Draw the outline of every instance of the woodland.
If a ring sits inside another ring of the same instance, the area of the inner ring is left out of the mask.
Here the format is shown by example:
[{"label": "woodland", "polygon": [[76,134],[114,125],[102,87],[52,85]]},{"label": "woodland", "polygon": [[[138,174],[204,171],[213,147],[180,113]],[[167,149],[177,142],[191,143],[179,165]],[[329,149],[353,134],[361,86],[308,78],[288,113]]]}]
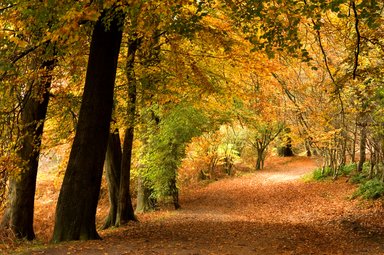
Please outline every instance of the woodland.
[{"label": "woodland", "polygon": [[[1,220],[0,248],[16,246],[43,238],[55,244],[71,241],[87,241],[101,247],[129,237],[141,254],[148,254],[132,235],[143,236],[152,245],[154,236],[166,238],[167,224],[183,229],[183,240],[205,242],[193,239],[204,234],[203,227],[214,226],[233,234],[246,233],[250,239],[238,239],[241,254],[382,254],[384,226],[377,219],[383,216],[384,172],[384,5],[383,1],[339,0],[175,0],[171,1],[143,0],[1,0],[0,5],[0,211]],[[223,245],[213,252],[186,245],[183,253],[175,248],[159,250],[155,254],[237,254],[233,249],[225,250],[225,238],[216,236]],[[309,213],[310,196],[322,206],[325,197],[334,205],[334,210],[310,219],[295,214]],[[278,222],[262,227],[253,219],[256,212],[264,222],[274,211],[259,211],[267,205],[288,211],[277,213]],[[344,230],[333,234],[340,241],[324,247],[313,231],[330,241],[336,220]],[[294,243],[310,244],[295,235],[304,231],[314,246],[327,250],[293,249]],[[53,210],[50,230],[36,232],[37,221],[41,222]],[[205,220],[198,225],[188,225],[196,215],[188,213],[191,208],[199,209]],[[285,245],[276,248],[267,234],[283,235]],[[311,180],[327,180],[310,184],[299,183],[300,176],[309,172]],[[319,223],[315,229],[302,229],[296,224],[306,221]],[[207,212],[212,209],[228,213],[228,218],[213,217]],[[256,250],[241,250],[249,240],[260,243]],[[252,236],[250,228],[266,233],[264,239]],[[345,239],[345,234],[353,232],[369,237]],[[246,198],[257,195],[258,201],[248,208]],[[332,199],[346,193],[359,200]],[[352,249],[340,253],[334,252],[338,244]],[[296,201],[297,196],[302,199],[296,205],[285,205],[285,201]],[[54,210],[40,204],[52,200]],[[289,227],[288,221],[295,236],[284,236]],[[49,254],[72,254],[68,247],[65,251]],[[336,218],[347,211],[348,219]],[[164,230],[156,223],[165,219]],[[240,223],[235,226],[229,224],[229,218]],[[267,190],[279,197],[274,201]],[[319,227],[324,219],[331,224]],[[127,254],[120,250],[110,254]],[[48,197],[51,188],[56,194]]]}]

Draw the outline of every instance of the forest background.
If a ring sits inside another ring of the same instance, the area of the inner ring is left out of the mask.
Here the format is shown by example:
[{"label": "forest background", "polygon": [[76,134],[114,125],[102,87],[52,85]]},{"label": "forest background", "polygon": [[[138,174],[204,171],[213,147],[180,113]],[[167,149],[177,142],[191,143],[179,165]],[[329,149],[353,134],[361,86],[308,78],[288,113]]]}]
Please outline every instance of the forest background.
[{"label": "forest background", "polygon": [[17,238],[35,239],[33,220],[36,183],[39,160],[46,155],[61,163],[48,170],[57,175],[54,181],[61,189],[57,204],[53,241],[98,239],[95,221],[104,167],[110,202],[110,211],[104,227],[121,226],[135,218],[132,194],[137,213],[151,210],[160,204],[170,202],[176,209],[180,207],[178,196],[180,186],[198,179],[214,179],[224,175],[232,175],[241,167],[258,170],[263,168],[265,157],[271,154],[289,156],[293,154],[316,155],[322,157],[321,175],[338,176],[345,173],[348,164],[355,164],[354,174],[376,190],[384,190],[383,120],[383,4],[379,1],[324,0],[306,1],[198,1],[185,0],[175,1],[22,1],[5,0],[0,3],[0,133],[0,197],[3,227],[10,228]]}]

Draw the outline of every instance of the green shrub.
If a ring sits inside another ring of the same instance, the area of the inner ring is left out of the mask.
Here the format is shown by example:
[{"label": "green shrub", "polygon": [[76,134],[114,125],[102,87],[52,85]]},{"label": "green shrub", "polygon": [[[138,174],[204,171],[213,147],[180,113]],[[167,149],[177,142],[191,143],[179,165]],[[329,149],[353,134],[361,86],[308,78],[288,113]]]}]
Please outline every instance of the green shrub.
[{"label": "green shrub", "polygon": [[357,184],[366,182],[367,180],[368,175],[366,173],[360,172],[362,173],[358,173],[351,176],[350,181],[352,183]]},{"label": "green shrub", "polygon": [[350,176],[353,171],[355,171],[357,166],[356,163],[352,163],[352,164],[345,165],[340,169],[339,174],[339,175],[344,176]]},{"label": "green shrub", "polygon": [[364,183],[360,184],[359,188],[358,189],[353,195],[354,198],[359,196],[365,199],[376,199],[382,197],[384,194],[384,184],[381,180],[374,178],[376,179],[369,180]]},{"label": "green shrub", "polygon": [[[314,170],[311,177],[312,177],[313,180],[317,180],[318,181],[326,179],[329,177],[333,177],[335,173],[334,172],[330,167],[326,167],[323,171],[321,167]],[[356,164],[354,163],[352,164],[346,165],[342,167],[341,168],[338,173],[338,176],[350,176],[352,172],[356,169]]]},{"label": "green shrub", "polygon": [[316,180],[323,180],[333,175],[333,172],[331,168],[327,167],[323,170],[325,171],[322,171],[322,168],[318,168],[314,170],[313,175],[313,179]]},{"label": "green shrub", "polygon": [[371,165],[369,161],[367,161],[363,163],[363,165],[362,172],[367,173],[370,171],[370,167]]}]

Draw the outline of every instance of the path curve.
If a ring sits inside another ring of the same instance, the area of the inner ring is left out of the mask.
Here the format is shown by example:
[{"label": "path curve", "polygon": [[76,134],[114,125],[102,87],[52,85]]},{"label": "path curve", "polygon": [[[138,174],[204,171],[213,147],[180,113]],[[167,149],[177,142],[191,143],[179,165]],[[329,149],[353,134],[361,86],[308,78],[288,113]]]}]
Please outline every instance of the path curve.
[{"label": "path curve", "polygon": [[383,207],[380,203],[367,203],[347,199],[355,188],[344,179],[334,182],[303,182],[301,176],[313,170],[316,164],[313,159],[294,157],[272,161],[264,170],[239,177],[220,180],[200,188],[184,190],[181,197],[182,210],[176,211],[162,211],[140,216],[141,223],[132,223],[121,229],[103,231],[104,241],[75,242],[28,253],[30,254],[117,254],[191,254],[195,255],[202,254],[344,254],[352,255],[363,254],[384,254],[384,225],[381,218],[384,212]]}]

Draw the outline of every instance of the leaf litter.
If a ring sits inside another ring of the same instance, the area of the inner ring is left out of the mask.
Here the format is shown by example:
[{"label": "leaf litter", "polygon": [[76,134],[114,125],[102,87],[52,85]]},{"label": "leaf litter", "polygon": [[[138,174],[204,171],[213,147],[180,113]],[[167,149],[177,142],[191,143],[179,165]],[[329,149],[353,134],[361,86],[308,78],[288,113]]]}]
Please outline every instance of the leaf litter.
[{"label": "leaf litter", "polygon": [[[304,182],[301,177],[316,167],[316,160],[303,157],[292,158],[271,158],[264,170],[238,177],[221,179],[206,185],[182,188],[180,197],[182,209],[176,211],[163,209],[159,211],[138,215],[139,222],[132,222],[121,228],[99,231],[104,240],[73,242],[28,249],[24,247],[20,254],[51,254],[55,255],[76,254],[100,254],[104,255],[131,254],[172,254],[189,255],[222,254],[338,254],[352,255],[362,254],[373,255],[384,254],[384,207],[382,201],[349,200],[349,198],[357,186],[349,183],[343,177],[336,181]],[[50,227],[46,227],[45,235],[49,235]]]}]

